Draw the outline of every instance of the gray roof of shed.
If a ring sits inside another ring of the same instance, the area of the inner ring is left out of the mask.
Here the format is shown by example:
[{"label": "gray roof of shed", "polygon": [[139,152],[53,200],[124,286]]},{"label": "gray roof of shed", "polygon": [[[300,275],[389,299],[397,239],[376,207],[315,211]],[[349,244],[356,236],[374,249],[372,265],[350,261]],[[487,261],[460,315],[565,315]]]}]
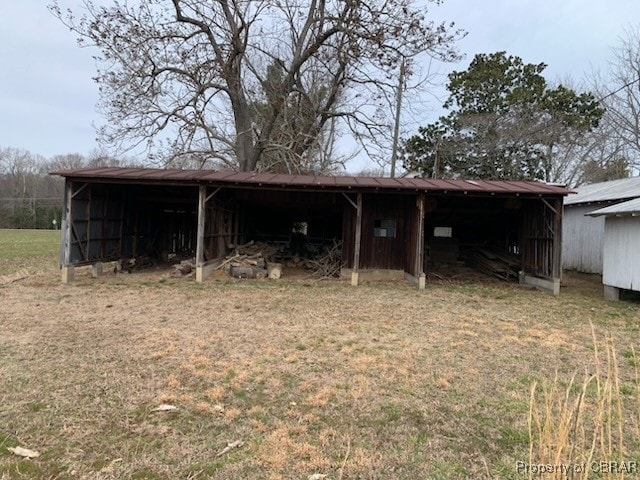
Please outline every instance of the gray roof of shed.
[{"label": "gray roof of shed", "polygon": [[306,188],[344,190],[350,189],[417,190],[447,192],[458,192],[486,194],[566,195],[571,192],[563,187],[535,181],[464,180],[459,179],[391,178],[368,177],[291,175],[263,173],[204,170],[192,170],[104,167],[106,168],[86,168],[51,172],[51,174],[74,178],[97,179],[129,182],[134,183],[205,183],[284,188]]},{"label": "gray roof of shed", "polygon": [[640,197],[640,177],[627,178],[581,186],[574,189],[578,194],[570,197],[565,200],[564,204],[568,205],[620,200],[631,199]]},{"label": "gray roof of shed", "polygon": [[587,215],[595,217],[596,216],[628,216],[630,215],[635,216],[640,215],[640,198],[635,198],[635,199],[620,203],[616,204],[603,208],[599,209],[587,214]]}]

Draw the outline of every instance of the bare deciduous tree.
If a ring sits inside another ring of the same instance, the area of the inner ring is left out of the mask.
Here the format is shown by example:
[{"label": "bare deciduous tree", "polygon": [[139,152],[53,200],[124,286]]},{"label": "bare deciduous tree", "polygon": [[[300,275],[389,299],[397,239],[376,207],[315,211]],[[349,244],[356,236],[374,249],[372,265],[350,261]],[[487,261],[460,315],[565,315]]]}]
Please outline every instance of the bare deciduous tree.
[{"label": "bare deciduous tree", "polygon": [[574,187],[587,183],[599,182],[621,178],[629,177],[629,164],[624,143],[617,134],[615,127],[610,124],[605,116],[597,128],[580,138],[573,138],[556,151],[551,173],[552,181],[565,184]]},{"label": "bare deciduous tree", "polygon": [[[419,9],[409,0],[312,0],[305,2],[293,0],[158,0],[122,1],[109,6],[99,6],[88,0],[84,4],[86,14],[78,18],[70,11],[64,12],[56,2],[50,6],[53,13],[78,34],[81,42],[98,48],[100,52],[96,81],[100,84],[101,106],[106,115],[107,125],[99,132],[102,140],[115,145],[144,145],[150,153],[162,153],[173,159],[185,156],[219,163],[245,171],[257,170],[264,156],[301,159],[338,122],[351,128],[360,140],[375,137],[381,132],[381,124],[375,117],[375,100],[394,87],[393,73],[401,57],[425,53],[445,60],[456,58],[454,43],[459,34],[451,26],[426,21],[424,4]],[[262,88],[273,65],[281,69],[282,75],[267,96]],[[309,121],[296,123],[294,132],[290,120],[303,103],[310,111]],[[259,103],[266,105],[258,119],[252,106]]]},{"label": "bare deciduous tree", "polygon": [[0,150],[0,157],[2,160],[0,174],[3,174],[5,188],[3,188],[3,192],[6,197],[28,199],[34,196],[34,187],[41,169],[41,165],[45,162],[43,158],[26,150],[8,147]]},{"label": "bare deciduous tree", "polygon": [[[6,147],[0,149],[0,228],[51,228],[51,223],[60,202],[57,198],[61,197],[61,183],[59,179],[54,179],[48,175],[48,165],[44,157],[19,148]],[[46,205],[41,201],[46,198]],[[50,202],[55,197],[55,203]]]},{"label": "bare deciduous tree", "polygon": [[52,171],[59,170],[79,169],[87,166],[86,158],[82,155],[78,153],[72,153],[68,154],[64,154],[56,155],[49,160],[48,166]]},{"label": "bare deciduous tree", "polygon": [[608,77],[598,76],[594,82],[598,92],[606,109],[605,119],[611,126],[614,137],[613,141],[619,145],[630,164],[637,169],[640,165],[640,27],[634,27],[626,30],[617,47],[613,48],[613,56],[609,64]]}]

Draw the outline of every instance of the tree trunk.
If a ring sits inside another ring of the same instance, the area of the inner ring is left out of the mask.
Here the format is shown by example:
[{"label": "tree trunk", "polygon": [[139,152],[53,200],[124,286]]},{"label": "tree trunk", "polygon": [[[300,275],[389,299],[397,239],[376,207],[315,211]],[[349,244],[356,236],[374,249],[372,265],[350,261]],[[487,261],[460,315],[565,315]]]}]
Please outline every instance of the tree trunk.
[{"label": "tree trunk", "polygon": [[255,171],[260,154],[259,150],[255,144],[251,117],[248,104],[243,94],[240,91],[237,95],[233,95],[231,99],[234,115],[234,123],[236,132],[235,151],[240,171],[244,172]]},{"label": "tree trunk", "polygon": [[255,171],[260,155],[260,150],[256,144],[253,129],[252,117],[248,103],[242,87],[240,57],[236,57],[235,61],[231,67],[231,72],[227,80],[228,90],[234,116],[234,124],[236,132],[235,147],[235,151],[239,168],[243,172]]}]

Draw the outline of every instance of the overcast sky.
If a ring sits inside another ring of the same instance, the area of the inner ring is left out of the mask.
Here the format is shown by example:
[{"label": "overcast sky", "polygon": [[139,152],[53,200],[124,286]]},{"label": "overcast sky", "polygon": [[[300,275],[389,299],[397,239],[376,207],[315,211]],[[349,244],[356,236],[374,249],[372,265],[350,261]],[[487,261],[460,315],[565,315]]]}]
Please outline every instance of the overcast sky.
[{"label": "overcast sky", "polygon": [[[13,146],[46,156],[76,152],[85,154],[96,146],[94,126],[103,122],[95,108],[99,89],[92,80],[95,70],[91,49],[77,47],[74,35],[47,11],[45,0],[4,1],[0,2],[0,147]],[[442,6],[431,6],[429,15],[434,19],[455,21],[458,26],[468,31],[468,35],[459,45],[466,58],[457,64],[438,67],[442,77],[450,70],[464,70],[475,53],[489,53],[501,50],[522,57],[526,63],[547,63],[546,77],[550,82],[570,77],[578,83],[592,70],[605,69],[611,48],[617,44],[624,28],[640,24],[640,2],[636,0],[492,0],[446,0]],[[440,92],[440,101],[429,97],[431,113],[425,115],[425,123],[434,120],[443,96]],[[77,0],[65,0],[62,5],[73,5]]]}]

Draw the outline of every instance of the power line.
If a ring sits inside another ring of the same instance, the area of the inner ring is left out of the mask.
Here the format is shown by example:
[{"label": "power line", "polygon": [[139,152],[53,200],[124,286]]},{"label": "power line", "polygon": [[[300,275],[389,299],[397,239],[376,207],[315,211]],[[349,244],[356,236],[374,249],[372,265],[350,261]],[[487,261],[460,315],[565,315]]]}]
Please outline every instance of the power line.
[{"label": "power line", "polygon": [[26,201],[37,201],[41,200],[46,201],[60,201],[62,200],[62,196],[58,197],[0,197],[0,201],[13,201],[17,200]]},{"label": "power line", "polygon": [[611,92],[605,95],[598,100],[598,102],[600,102],[608,98],[633,85],[636,83],[640,82],[640,77],[639,77],[623,85],[614,91]]}]

